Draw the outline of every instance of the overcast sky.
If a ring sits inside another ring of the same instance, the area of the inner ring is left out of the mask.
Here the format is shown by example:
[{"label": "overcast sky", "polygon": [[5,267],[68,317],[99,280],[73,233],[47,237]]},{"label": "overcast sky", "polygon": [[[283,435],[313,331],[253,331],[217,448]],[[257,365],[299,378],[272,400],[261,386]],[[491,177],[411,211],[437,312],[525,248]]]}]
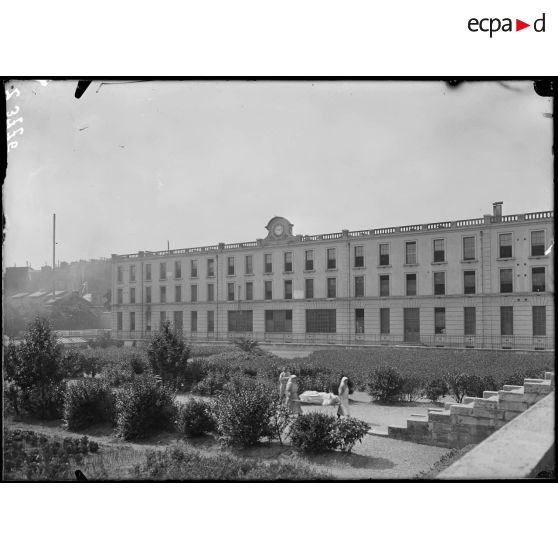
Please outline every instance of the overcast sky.
[{"label": "overcast sky", "polygon": [[294,234],[313,234],[479,217],[492,211],[492,201],[504,201],[504,214],[552,209],[552,120],[542,114],[552,112],[551,101],[536,95],[530,82],[468,83],[451,90],[442,82],[155,82],[101,85],[94,81],[79,101],[74,97],[76,81],[50,82],[45,87],[36,82],[12,82],[21,94],[7,101],[7,111],[18,105],[23,127],[16,149],[9,152],[4,198],[8,225],[5,252],[5,265],[32,263],[34,269],[52,261],[52,213],[57,215],[57,261],[71,261],[148,250],[186,247],[253,240],[266,236],[265,224],[277,214],[294,222]]}]

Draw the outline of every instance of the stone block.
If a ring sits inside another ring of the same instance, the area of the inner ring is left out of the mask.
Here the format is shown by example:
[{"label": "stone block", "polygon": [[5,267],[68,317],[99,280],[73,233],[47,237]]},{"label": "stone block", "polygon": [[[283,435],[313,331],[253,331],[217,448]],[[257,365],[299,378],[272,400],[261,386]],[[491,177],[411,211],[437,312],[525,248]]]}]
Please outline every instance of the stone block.
[{"label": "stone block", "polygon": [[450,414],[447,410],[443,412],[429,412],[428,416],[428,420],[432,422],[435,422],[450,423]]},{"label": "stone block", "polygon": [[432,433],[435,434],[444,433],[448,433],[452,431],[452,425],[450,424],[446,424],[442,422],[434,422],[436,423],[432,423]]},{"label": "stone block", "polygon": [[514,385],[504,385],[502,389],[504,391],[511,391],[513,390],[522,388],[524,386]]},{"label": "stone block", "polygon": [[450,415],[471,415],[473,411],[473,408],[471,404],[466,405],[462,404],[455,404],[450,407]]},{"label": "stone block", "polygon": [[547,394],[554,390],[549,383],[532,383],[526,381],[524,388],[525,393],[532,393]]},{"label": "stone block", "polygon": [[501,403],[507,401],[511,401],[518,402],[523,401],[524,395],[523,393],[517,393],[506,391],[500,391],[499,394],[499,402]]},{"label": "stone block", "polygon": [[474,427],[485,426],[492,426],[493,422],[493,419],[473,416],[468,416],[458,416],[456,423],[459,425],[470,425]]},{"label": "stone block", "polygon": [[491,397],[498,396],[498,391],[483,391],[483,398],[487,398]]},{"label": "stone block", "polygon": [[545,371],[544,376],[546,380],[550,380],[551,384],[551,386],[554,386],[555,384],[555,372]]},{"label": "stone block", "polygon": [[537,402],[543,398],[544,398],[545,394],[539,393],[526,393],[524,397],[524,402],[530,406]]},{"label": "stone block", "polygon": [[512,420],[522,413],[519,411],[506,410],[504,416],[506,422],[508,422]]},{"label": "stone block", "polygon": [[475,398],[473,405],[474,408],[493,409],[497,409],[498,407],[498,400],[494,399],[494,400],[490,399],[480,398]]},{"label": "stone block", "polygon": [[498,409],[477,407],[475,405],[472,417],[486,418],[495,419],[497,414],[498,414]]},{"label": "stone block", "polygon": [[499,409],[506,411],[513,411],[521,413],[530,407],[529,403],[522,401],[504,401],[500,403]]},{"label": "stone block", "polygon": [[468,404],[473,402],[476,398],[472,396],[464,396],[462,402],[462,404]]}]

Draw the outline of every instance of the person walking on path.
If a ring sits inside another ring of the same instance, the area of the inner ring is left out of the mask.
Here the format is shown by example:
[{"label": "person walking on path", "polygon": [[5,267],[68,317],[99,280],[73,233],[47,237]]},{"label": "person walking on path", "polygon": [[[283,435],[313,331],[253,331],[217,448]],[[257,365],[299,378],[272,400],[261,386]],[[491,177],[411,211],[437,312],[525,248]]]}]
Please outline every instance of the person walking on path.
[{"label": "person walking on path", "polygon": [[283,368],[280,373],[279,378],[279,399],[281,404],[286,396],[286,388],[290,375],[288,371],[284,368]]},{"label": "person walking on path", "polygon": [[337,417],[346,416],[346,417],[350,416],[349,407],[349,393],[348,378],[344,376],[341,380],[338,390],[339,404],[337,411]]},{"label": "person walking on path", "polygon": [[289,413],[298,415],[302,414],[301,404],[298,395],[298,380],[296,375],[291,375],[288,380],[286,387],[286,405]]}]

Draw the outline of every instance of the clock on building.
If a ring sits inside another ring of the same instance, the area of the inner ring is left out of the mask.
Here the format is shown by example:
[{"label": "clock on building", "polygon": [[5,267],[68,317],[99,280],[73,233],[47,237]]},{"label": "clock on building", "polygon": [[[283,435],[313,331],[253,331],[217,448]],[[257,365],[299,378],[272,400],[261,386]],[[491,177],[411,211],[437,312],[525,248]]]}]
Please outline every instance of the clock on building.
[{"label": "clock on building", "polygon": [[276,216],[271,219],[267,225],[266,228],[269,232],[267,239],[269,241],[285,240],[292,237],[292,231],[293,225],[286,219],[282,217]]},{"label": "clock on building", "polygon": [[284,231],[284,227],[283,223],[278,223],[274,225],[273,229],[273,233],[275,237],[280,237],[283,235]]}]

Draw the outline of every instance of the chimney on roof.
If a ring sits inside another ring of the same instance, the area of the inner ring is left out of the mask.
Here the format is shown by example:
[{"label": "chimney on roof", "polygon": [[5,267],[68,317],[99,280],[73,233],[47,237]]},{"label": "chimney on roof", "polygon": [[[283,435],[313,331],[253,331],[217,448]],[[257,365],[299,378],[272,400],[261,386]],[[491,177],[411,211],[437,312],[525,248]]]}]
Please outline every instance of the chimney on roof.
[{"label": "chimney on roof", "polygon": [[501,201],[499,202],[494,202],[493,205],[493,216],[499,218],[503,217],[502,216],[502,208],[503,202]]}]

